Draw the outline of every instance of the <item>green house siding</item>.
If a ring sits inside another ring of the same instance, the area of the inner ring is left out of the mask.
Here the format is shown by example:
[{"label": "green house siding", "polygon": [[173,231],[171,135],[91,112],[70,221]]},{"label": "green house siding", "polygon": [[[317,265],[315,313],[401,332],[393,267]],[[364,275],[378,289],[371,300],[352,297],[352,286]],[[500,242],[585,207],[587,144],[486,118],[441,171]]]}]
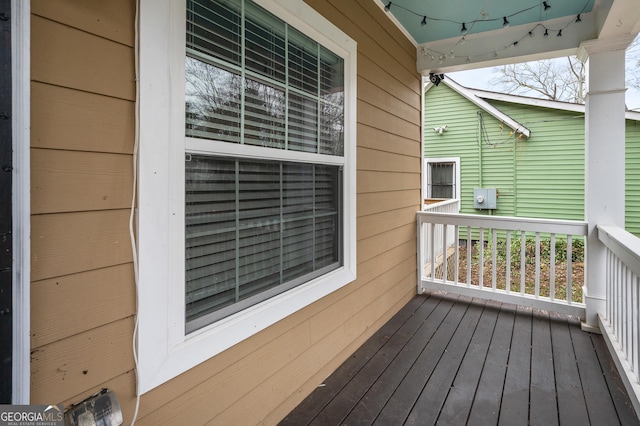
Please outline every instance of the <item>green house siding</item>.
[{"label": "green house siding", "polygon": [[[530,138],[517,137],[508,126],[465,98],[449,86],[442,84],[429,90],[425,94],[424,137],[424,158],[460,157],[461,212],[468,213],[559,219],[584,220],[584,179],[584,114],[557,109],[539,107],[501,101],[486,100],[489,104],[531,130]],[[640,121],[626,120],[626,230],[640,236]],[[498,195],[496,210],[475,210],[473,204],[473,189],[482,187],[496,188]],[[433,131],[434,127],[447,125],[449,129],[441,135]]]},{"label": "green house siding", "polygon": [[626,184],[625,188],[626,192],[625,203],[625,228],[630,232],[640,237],[640,122],[636,121],[627,120],[626,125]]}]

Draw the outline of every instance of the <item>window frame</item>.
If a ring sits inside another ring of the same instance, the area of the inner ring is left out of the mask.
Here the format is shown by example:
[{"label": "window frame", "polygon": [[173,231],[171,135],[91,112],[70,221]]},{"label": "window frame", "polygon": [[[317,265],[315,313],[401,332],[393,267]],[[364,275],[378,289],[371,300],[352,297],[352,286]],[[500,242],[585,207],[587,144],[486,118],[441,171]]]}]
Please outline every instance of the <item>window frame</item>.
[{"label": "window frame", "polygon": [[432,182],[431,170],[430,166],[433,164],[446,163],[454,163],[454,170],[453,172],[455,192],[453,199],[460,199],[460,157],[435,157],[433,158],[425,158],[423,162],[423,173],[425,181],[424,187],[423,200],[426,199],[432,198],[431,194]]},{"label": "window frame", "polygon": [[[138,323],[137,340],[139,384],[137,393],[142,394],[218,354],[353,281],[356,277],[356,120],[357,46],[355,42],[302,0],[253,0],[258,4],[345,59],[344,156],[340,157],[196,139],[185,136],[186,0],[140,0],[139,77],[139,121],[138,246]],[[311,162],[315,164],[339,165],[343,167],[343,265],[337,269],[235,314],[217,321],[187,335],[185,331],[185,187],[184,155],[188,153],[262,160]]]}]

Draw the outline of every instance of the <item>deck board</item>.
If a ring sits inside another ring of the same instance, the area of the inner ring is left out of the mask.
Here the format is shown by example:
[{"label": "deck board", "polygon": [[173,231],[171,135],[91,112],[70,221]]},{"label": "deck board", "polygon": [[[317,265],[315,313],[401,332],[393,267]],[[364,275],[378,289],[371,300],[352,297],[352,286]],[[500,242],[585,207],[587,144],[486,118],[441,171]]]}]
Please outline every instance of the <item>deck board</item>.
[{"label": "deck board", "polygon": [[601,336],[582,332],[577,319],[540,310],[436,292],[414,298],[282,421],[281,425],[357,425],[506,424],[552,425],[557,424],[640,424]]},{"label": "deck board", "polygon": [[576,361],[576,355],[572,346],[569,325],[565,319],[554,313],[550,313],[550,319],[552,343],[553,357],[556,382],[556,389],[558,405],[558,415],[560,424],[589,424],[589,420]]},{"label": "deck board", "polygon": [[518,307],[518,314],[515,319],[507,370],[501,404],[499,423],[503,425],[522,425],[528,423],[531,361],[531,334],[532,322],[531,309]]},{"label": "deck board", "polygon": [[482,373],[468,422],[469,425],[477,425],[498,424],[502,392],[506,373],[507,362],[514,324],[515,316],[515,308],[511,305],[501,307],[491,341],[488,354],[482,369]]},{"label": "deck board", "polygon": [[557,412],[557,405],[555,391],[555,375],[553,367],[553,361],[551,345],[551,333],[548,313],[543,311],[536,311],[532,313],[533,318],[532,327],[531,374],[530,401],[530,413],[536,413],[536,416],[530,416],[530,424],[533,426],[550,426],[558,424]]}]

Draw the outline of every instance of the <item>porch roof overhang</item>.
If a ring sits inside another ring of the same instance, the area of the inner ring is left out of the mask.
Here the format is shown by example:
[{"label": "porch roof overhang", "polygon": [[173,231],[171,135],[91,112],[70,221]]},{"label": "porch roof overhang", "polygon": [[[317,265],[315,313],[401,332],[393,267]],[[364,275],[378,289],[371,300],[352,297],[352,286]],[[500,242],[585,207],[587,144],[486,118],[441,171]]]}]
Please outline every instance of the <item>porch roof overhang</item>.
[{"label": "porch roof overhang", "polygon": [[640,30],[640,9],[636,0],[567,0],[559,1],[517,0],[499,0],[479,3],[473,0],[450,0],[433,4],[420,0],[372,0],[385,10],[390,18],[414,44],[417,50],[417,69],[423,75],[473,69],[577,54],[581,46],[587,41],[609,43],[616,40],[631,40]]}]

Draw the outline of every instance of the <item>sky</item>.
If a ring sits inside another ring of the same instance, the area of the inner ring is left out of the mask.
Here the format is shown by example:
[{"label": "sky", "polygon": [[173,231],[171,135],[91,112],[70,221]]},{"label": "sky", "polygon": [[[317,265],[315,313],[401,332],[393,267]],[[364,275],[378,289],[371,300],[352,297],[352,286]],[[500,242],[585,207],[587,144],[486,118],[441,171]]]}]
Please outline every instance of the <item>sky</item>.
[{"label": "sky", "polygon": [[[499,74],[499,68],[495,67],[466,71],[448,73],[445,75],[458,83],[466,87],[497,92],[500,91],[498,87],[490,84],[491,80],[497,78]],[[628,87],[625,97],[628,110],[629,109],[640,111],[640,90]],[[627,70],[632,69],[639,69],[630,65],[640,58],[640,45],[636,45],[635,51],[627,55]]]}]

